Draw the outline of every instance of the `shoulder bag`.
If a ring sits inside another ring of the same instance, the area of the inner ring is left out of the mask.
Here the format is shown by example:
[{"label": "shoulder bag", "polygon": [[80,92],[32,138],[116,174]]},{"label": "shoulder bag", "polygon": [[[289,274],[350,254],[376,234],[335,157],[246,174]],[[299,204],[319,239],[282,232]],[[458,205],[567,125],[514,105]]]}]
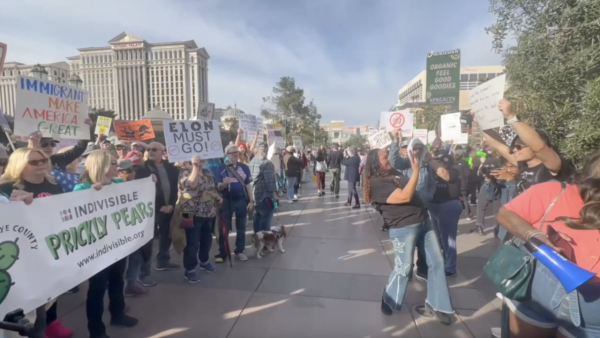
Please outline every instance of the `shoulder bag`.
[{"label": "shoulder bag", "polygon": [[[521,239],[513,238],[499,248],[490,258],[488,262],[483,269],[485,274],[496,287],[499,292],[505,297],[512,300],[521,301],[525,301],[529,299],[530,295],[530,287],[535,267],[535,260],[533,256],[527,252],[519,248],[522,243]],[[567,187],[563,181],[561,190],[547,208],[542,218],[541,224],[543,224],[549,212]]]},{"label": "shoulder bag", "polygon": [[249,194],[247,190],[246,186],[243,179],[241,177],[237,171],[237,169],[234,169],[233,166],[227,166],[227,169],[230,174],[234,176],[233,177],[237,179],[240,184],[242,185],[242,190],[243,188],[244,195],[248,201],[250,201]]}]

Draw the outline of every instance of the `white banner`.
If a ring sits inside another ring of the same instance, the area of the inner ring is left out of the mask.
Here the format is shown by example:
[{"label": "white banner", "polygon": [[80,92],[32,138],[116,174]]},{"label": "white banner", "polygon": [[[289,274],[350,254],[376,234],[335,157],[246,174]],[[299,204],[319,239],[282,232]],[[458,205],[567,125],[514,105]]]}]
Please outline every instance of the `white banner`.
[{"label": "white banner", "polygon": [[155,210],[155,184],[148,178],[125,183],[106,186],[99,191],[91,189],[35,199],[31,205],[18,202],[0,205],[2,220],[0,224],[0,317],[11,311],[20,308],[26,313],[57,297],[93,276],[100,271],[132,253],[153,238]]},{"label": "white banner", "polygon": [[499,102],[503,97],[505,89],[506,75],[502,75],[480,85],[469,91],[469,98],[472,111],[476,117],[481,130],[486,130],[504,126],[504,118],[498,107]]},{"label": "white banner", "polygon": [[413,124],[414,114],[407,110],[402,111],[386,112],[382,112],[380,116],[380,126],[385,126],[387,132],[391,132],[395,129],[400,129],[403,137],[411,137],[413,133]]},{"label": "white banner", "polygon": [[427,134],[427,144],[432,144],[436,137],[436,133],[435,130],[429,130]]},{"label": "white banner", "polygon": [[19,135],[27,135],[37,131],[41,132],[44,137],[50,137],[66,139],[90,139],[90,128],[85,122],[88,117],[88,91],[61,83],[24,76],[18,76],[16,86],[16,102],[14,134]]},{"label": "white banner", "polygon": [[220,122],[215,120],[211,121],[201,121],[193,120],[191,121],[163,121],[163,128],[169,162],[173,163],[185,161],[190,161],[194,155],[198,155],[202,159],[222,158],[224,156],[220,133]]},{"label": "white banner", "polygon": [[383,130],[381,131],[369,138],[369,143],[373,149],[382,149],[388,146],[392,143],[391,137],[390,137],[388,132]]},{"label": "white banner", "polygon": [[98,118],[96,122],[95,134],[97,135],[101,135],[108,136],[110,131],[110,129],[112,122],[112,118],[102,116],[98,116]]},{"label": "white banner", "polygon": [[196,115],[196,120],[213,120],[214,118],[214,114],[215,104],[213,103],[204,102],[200,102],[198,106],[198,111]]}]

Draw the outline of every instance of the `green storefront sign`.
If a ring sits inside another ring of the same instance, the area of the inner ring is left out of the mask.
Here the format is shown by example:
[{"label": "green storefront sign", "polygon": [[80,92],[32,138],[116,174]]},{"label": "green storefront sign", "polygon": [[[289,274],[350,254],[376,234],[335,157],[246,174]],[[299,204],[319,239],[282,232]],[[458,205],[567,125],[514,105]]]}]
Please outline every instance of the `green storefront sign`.
[{"label": "green storefront sign", "polygon": [[432,52],[427,57],[426,86],[426,98],[428,104],[440,110],[447,111],[459,111],[460,77],[460,49],[455,50],[442,52]]}]

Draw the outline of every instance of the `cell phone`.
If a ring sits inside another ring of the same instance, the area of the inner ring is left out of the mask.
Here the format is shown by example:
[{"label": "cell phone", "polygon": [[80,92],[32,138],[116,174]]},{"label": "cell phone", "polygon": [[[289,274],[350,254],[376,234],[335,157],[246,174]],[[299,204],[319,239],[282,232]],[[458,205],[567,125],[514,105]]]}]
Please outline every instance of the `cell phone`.
[{"label": "cell phone", "polygon": [[576,260],[575,256],[574,251],[570,243],[560,236],[558,232],[551,226],[547,226],[547,231],[548,237],[553,244],[557,247],[563,249],[563,255],[570,261],[576,264]]}]

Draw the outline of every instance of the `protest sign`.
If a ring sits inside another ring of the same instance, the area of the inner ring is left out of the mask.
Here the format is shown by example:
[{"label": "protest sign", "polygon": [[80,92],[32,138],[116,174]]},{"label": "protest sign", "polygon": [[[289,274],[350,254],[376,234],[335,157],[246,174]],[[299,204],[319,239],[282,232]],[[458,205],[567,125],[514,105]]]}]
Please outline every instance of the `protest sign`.
[{"label": "protest sign", "polygon": [[7,133],[11,133],[11,129],[9,124],[3,112],[2,107],[0,107],[0,127]]},{"label": "protest sign", "polygon": [[97,135],[101,135],[108,136],[109,134],[112,121],[112,118],[102,116],[98,116],[96,123],[95,134]]},{"label": "protest sign", "polygon": [[269,144],[273,144],[283,150],[286,146],[285,140],[283,138],[281,129],[271,129],[270,131],[269,129],[268,140]]},{"label": "protest sign", "polygon": [[0,205],[1,222],[0,229],[0,317],[4,317],[6,313],[21,308],[26,313],[63,294],[119,260],[125,258],[153,238],[155,210],[155,185],[149,178],[105,186],[99,191],[92,189],[35,199],[31,205],[18,202]]},{"label": "protest sign", "polygon": [[472,111],[476,117],[481,130],[487,130],[504,126],[504,118],[501,111],[498,108],[499,101],[503,98],[505,87],[506,75],[502,75],[480,85],[469,91],[469,99]]},{"label": "protest sign", "polygon": [[168,158],[171,163],[191,160],[193,156],[197,155],[202,159],[222,158],[224,155],[220,133],[220,125],[219,121],[163,121],[163,127]]},{"label": "protest sign", "polygon": [[391,132],[395,129],[400,129],[403,136],[410,137],[413,133],[413,120],[414,114],[407,110],[402,111],[388,112],[382,112],[380,116],[380,125],[385,126],[387,132]]},{"label": "protest sign", "polygon": [[436,137],[436,133],[435,130],[429,130],[427,134],[427,144],[432,144]]},{"label": "protest sign", "polygon": [[198,107],[198,111],[196,117],[197,120],[213,120],[214,118],[214,114],[215,104],[213,103],[204,102],[200,102]]},{"label": "protest sign", "polygon": [[2,73],[3,67],[3,66],[5,62],[7,51],[7,45],[3,43],[0,42],[0,73]]},{"label": "protest sign", "polygon": [[375,128],[369,128],[368,133],[368,138],[372,137],[373,135],[377,134],[378,130]]},{"label": "protest sign", "polygon": [[303,147],[303,145],[302,140],[300,136],[297,136],[293,135],[292,138],[293,145],[296,150],[298,151],[302,151]]},{"label": "protest sign", "polygon": [[423,144],[427,144],[428,138],[428,130],[426,129],[414,129],[413,136],[414,139],[419,139]]},{"label": "protest sign", "polygon": [[117,136],[119,140],[130,141],[141,141],[148,140],[156,138],[154,132],[150,119],[142,119],[144,120],[132,121],[114,121],[114,125]]},{"label": "protest sign", "polygon": [[244,136],[243,134],[243,139],[247,142],[253,141],[256,135],[257,129],[257,125],[256,116],[248,114],[240,114],[238,117],[238,122],[239,128],[243,130]]},{"label": "protest sign", "polygon": [[461,75],[460,72],[460,64],[461,54],[459,49],[455,50],[440,52],[432,52],[427,55],[426,68],[426,94],[427,104],[434,107],[438,110],[443,111],[457,111],[459,108],[460,82]]},{"label": "protest sign", "polygon": [[388,146],[392,143],[391,137],[387,131],[379,131],[378,133],[369,138],[369,143],[373,149],[382,149]]},{"label": "protest sign", "polygon": [[18,76],[16,80],[16,103],[14,133],[18,135],[29,135],[33,132],[41,132],[44,137],[79,139],[90,139],[90,127],[85,123],[88,118],[88,92],[84,89],[52,81],[23,76]]},{"label": "protest sign", "polygon": [[441,115],[441,132],[443,141],[453,141],[454,144],[466,144],[468,141],[468,134],[462,133],[461,124],[461,113],[454,113]]}]

